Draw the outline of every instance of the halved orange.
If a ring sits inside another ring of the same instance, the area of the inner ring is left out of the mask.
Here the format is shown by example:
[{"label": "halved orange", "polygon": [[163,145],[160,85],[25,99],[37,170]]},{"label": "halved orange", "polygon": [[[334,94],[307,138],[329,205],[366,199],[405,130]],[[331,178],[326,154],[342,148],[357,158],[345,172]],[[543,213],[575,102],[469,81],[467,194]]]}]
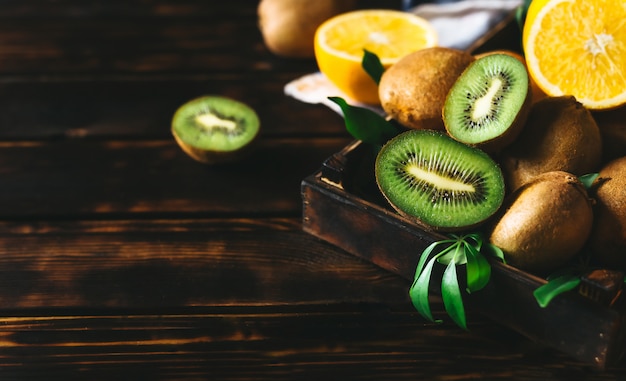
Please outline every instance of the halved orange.
[{"label": "halved orange", "polygon": [[528,10],[523,32],[523,46],[529,73],[538,86],[548,95],[554,96],[565,95],[572,95],[587,108],[597,110],[614,108],[626,104],[626,5],[625,1],[603,0],[533,0]]},{"label": "halved orange", "polygon": [[372,104],[379,104],[377,85],[361,66],[364,50],[370,51],[378,56],[385,69],[410,52],[437,45],[437,33],[428,21],[411,13],[392,10],[368,9],[348,12],[332,17],[319,26],[314,37],[315,54],[319,69],[330,81],[350,99],[360,102]]}]

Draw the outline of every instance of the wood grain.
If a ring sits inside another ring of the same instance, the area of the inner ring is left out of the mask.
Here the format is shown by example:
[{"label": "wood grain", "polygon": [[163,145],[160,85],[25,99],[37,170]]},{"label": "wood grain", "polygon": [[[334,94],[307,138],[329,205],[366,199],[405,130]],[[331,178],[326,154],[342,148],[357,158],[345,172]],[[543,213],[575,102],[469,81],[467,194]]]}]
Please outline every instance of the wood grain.
[{"label": "wood grain", "polygon": [[[340,309],[301,306],[298,311],[280,310],[271,307],[239,308],[222,308],[178,314],[109,316],[105,315],[84,316],[80,320],[64,315],[30,319],[12,318],[2,319],[0,333],[11,332],[3,335],[5,345],[0,351],[2,374],[7,377],[27,375],[36,379],[58,379],[69,376],[91,379],[121,378],[126,379],[240,379],[271,380],[315,379],[323,377],[372,380],[387,379],[415,379],[450,380],[482,378],[492,380],[531,379],[566,379],[585,375],[594,377],[590,371],[553,354],[544,352],[537,348],[529,349],[527,356],[520,356],[515,337],[499,332],[511,340],[503,345],[492,337],[469,334],[449,325],[415,324],[416,317],[413,313],[389,311],[379,306],[360,306],[350,305]],[[477,345],[491,347],[494,353],[486,356],[475,351]],[[484,368],[485,360],[504,366]],[[28,357],[30,366],[24,370],[21,361]],[[477,330],[499,331],[485,326],[475,326]],[[599,375],[598,380],[611,378]]]},{"label": "wood grain", "polygon": [[194,220],[101,221],[72,223],[68,222],[10,223],[3,226],[4,234],[0,235],[0,306],[22,309],[35,308],[63,308],[168,309],[188,306],[325,304],[358,303],[381,303],[408,305],[407,282],[364,261],[355,260],[352,256],[302,232],[298,219],[221,219]]},{"label": "wood grain", "polygon": [[299,190],[301,179],[316,170],[323,159],[348,141],[344,138],[294,139],[264,139],[252,155],[234,164],[212,167],[195,162],[184,153],[172,139],[164,140],[119,141],[63,140],[52,143],[31,141],[0,143],[0,161],[3,185],[0,189],[0,196],[4,201],[0,207],[0,216],[13,217],[113,215],[131,214],[140,215],[186,214],[199,215],[227,215],[240,216],[245,213],[257,215],[282,213],[293,216],[301,213],[301,200]]},{"label": "wood grain", "polygon": [[[255,1],[157,0],[125,1],[32,0],[3,2],[0,15],[0,378],[4,380],[292,380],[296,379],[431,380],[617,380],[624,374],[624,364],[601,373],[562,354],[541,347],[490,320],[472,319],[468,333],[446,321],[439,325],[428,322],[415,312],[407,296],[408,281],[302,231],[301,181],[320,167],[323,161],[351,141],[338,114],[322,106],[304,104],[283,95],[285,83],[317,69],[314,59],[292,60],[273,56],[265,47],[258,27]],[[210,93],[230,96],[250,104],[260,115],[263,129],[257,152],[242,162],[220,167],[207,167],[191,161],[176,145],[169,132],[171,116],[180,104],[194,97]],[[400,1],[360,0],[358,6],[398,8]],[[442,303],[433,297],[433,311],[443,316]]]}]

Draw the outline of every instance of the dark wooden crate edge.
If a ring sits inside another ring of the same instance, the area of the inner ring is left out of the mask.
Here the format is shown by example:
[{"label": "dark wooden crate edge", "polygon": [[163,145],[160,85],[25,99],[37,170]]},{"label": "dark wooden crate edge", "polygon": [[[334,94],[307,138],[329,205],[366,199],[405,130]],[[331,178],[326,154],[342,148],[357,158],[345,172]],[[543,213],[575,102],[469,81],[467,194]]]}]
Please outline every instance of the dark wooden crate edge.
[{"label": "dark wooden crate edge", "polygon": [[[575,292],[570,292],[557,298],[546,308],[538,307],[532,292],[546,281],[494,260],[491,281],[486,288],[467,297],[466,304],[470,321],[472,311],[479,313],[518,332],[532,340],[565,353],[580,361],[591,364],[602,369],[615,363],[623,357],[626,319],[622,310],[599,304]],[[437,240],[438,236],[420,229],[388,209],[347,192],[342,187],[342,178],[349,161],[349,154],[358,147],[359,143],[355,142],[327,160],[319,171],[302,180],[303,218],[303,230],[350,253],[373,263],[382,268],[405,278],[410,282],[420,253],[431,243]]]}]

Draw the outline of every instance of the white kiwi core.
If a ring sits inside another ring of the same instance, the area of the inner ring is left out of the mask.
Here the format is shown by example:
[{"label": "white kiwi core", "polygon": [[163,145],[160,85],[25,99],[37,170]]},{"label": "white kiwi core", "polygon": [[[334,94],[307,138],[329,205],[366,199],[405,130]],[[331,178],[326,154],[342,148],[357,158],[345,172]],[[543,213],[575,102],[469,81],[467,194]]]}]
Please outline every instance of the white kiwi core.
[{"label": "white kiwi core", "polygon": [[406,169],[409,173],[417,178],[425,181],[441,189],[446,189],[451,191],[466,192],[474,192],[477,190],[472,185],[443,176],[437,173],[425,170],[415,165],[409,165]]},{"label": "white kiwi core", "polygon": [[491,83],[486,93],[481,97],[475,101],[474,106],[472,113],[472,120],[480,120],[490,115],[492,111],[494,101],[494,97],[498,94],[500,88],[502,87],[503,83],[499,78],[492,78]]},{"label": "white kiwi core", "polygon": [[206,130],[218,127],[218,128],[222,128],[228,130],[233,131],[237,129],[237,125],[234,121],[220,118],[212,114],[207,113],[205,114],[200,114],[195,118],[199,125]]}]

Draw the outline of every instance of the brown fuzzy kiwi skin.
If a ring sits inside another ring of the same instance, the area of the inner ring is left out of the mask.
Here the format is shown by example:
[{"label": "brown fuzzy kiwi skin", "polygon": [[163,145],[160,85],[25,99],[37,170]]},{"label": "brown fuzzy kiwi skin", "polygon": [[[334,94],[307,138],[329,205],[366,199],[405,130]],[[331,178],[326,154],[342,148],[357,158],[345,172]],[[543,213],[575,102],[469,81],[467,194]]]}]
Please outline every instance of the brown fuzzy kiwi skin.
[{"label": "brown fuzzy kiwi skin", "polygon": [[203,164],[210,165],[215,165],[228,163],[238,161],[243,159],[252,153],[257,147],[258,134],[246,145],[234,151],[218,151],[201,149],[185,143],[176,133],[172,128],[172,135],[174,136],[175,140],[182,150],[191,158]]},{"label": "brown fuzzy kiwi skin", "polygon": [[267,48],[276,55],[288,58],[309,58],[314,57],[314,37],[317,27],[326,20],[336,15],[356,8],[357,0],[318,0],[305,3],[301,0],[261,0],[257,8],[258,20],[258,25]]},{"label": "brown fuzzy kiwi skin", "polygon": [[595,217],[594,227],[589,239],[589,249],[592,259],[602,265],[626,271],[626,156],[611,160],[599,172],[590,192],[595,201],[594,209]]},{"label": "brown fuzzy kiwi skin", "polygon": [[610,110],[596,111],[591,112],[599,127],[603,142],[603,154],[602,161],[605,163],[626,155],[626,106]]},{"label": "brown fuzzy kiwi skin", "polygon": [[496,221],[488,233],[489,241],[504,251],[506,263],[521,269],[539,275],[545,275],[565,265],[581,252],[590,234],[594,220],[592,202],[585,188],[575,175],[561,171],[552,171],[541,174],[512,193],[507,198]]},{"label": "brown fuzzy kiwi skin", "polygon": [[564,171],[579,176],[597,171],[601,165],[602,153],[602,139],[598,126],[589,110],[587,109],[572,96],[562,96],[558,97],[547,97],[533,104],[523,129],[515,141],[498,155],[497,160],[501,165],[509,191],[513,191],[539,174],[551,171]]},{"label": "brown fuzzy kiwi skin", "polygon": [[470,54],[457,49],[438,47],[433,47],[416,51],[407,55],[386,70],[383,74],[379,83],[379,96],[382,108],[388,116],[407,128],[418,129],[444,130],[444,126],[441,112],[447,93],[463,70],[476,59]]}]

